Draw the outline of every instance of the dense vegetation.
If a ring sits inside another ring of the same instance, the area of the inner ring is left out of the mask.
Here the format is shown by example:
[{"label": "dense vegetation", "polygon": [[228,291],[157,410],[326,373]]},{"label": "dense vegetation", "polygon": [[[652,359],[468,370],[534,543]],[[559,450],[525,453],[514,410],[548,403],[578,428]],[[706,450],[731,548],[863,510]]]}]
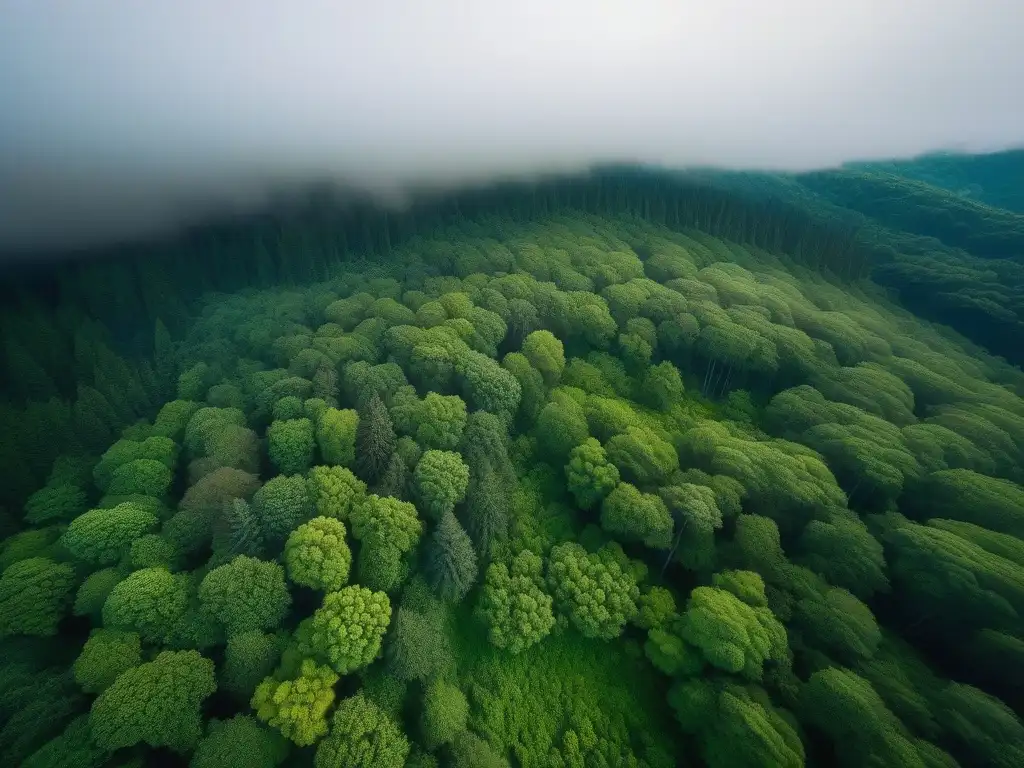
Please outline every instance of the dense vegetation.
[{"label": "dense vegetation", "polygon": [[[727,176],[706,180],[624,170],[462,194],[397,214],[316,204],[301,211],[204,228],[174,242],[12,278],[3,329],[6,390],[0,403],[3,523],[0,569],[0,748],[5,764],[31,766],[648,766],[1021,766],[1024,758],[1024,373],[988,351],[982,327],[955,324],[975,341],[910,312],[867,275],[892,277],[879,243],[894,251],[935,223],[902,196],[883,201],[878,185],[901,189],[926,208],[947,197],[922,183],[866,170],[794,179]],[[956,200],[943,209],[968,224],[935,236],[943,249],[994,248],[971,258],[1021,264],[1016,215]],[[768,203],[763,189],[788,189]]]}]

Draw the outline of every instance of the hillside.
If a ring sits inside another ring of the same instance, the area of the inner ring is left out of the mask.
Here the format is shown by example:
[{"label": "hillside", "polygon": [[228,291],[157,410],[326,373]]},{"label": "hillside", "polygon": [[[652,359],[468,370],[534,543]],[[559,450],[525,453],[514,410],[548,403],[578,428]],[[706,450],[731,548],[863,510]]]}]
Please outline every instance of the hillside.
[{"label": "hillside", "polygon": [[644,766],[1022,766],[1024,748],[1024,215],[890,166],[787,176],[621,167],[424,197],[402,212],[318,196],[261,214],[205,223],[175,237],[10,271],[3,289],[0,485],[0,752],[5,764],[28,766]]}]

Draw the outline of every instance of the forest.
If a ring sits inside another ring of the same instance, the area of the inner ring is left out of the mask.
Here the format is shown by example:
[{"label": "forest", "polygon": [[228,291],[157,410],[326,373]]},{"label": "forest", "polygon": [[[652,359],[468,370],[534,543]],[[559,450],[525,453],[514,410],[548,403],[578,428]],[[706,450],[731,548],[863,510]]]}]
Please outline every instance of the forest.
[{"label": "forest", "polygon": [[397,211],[323,187],[260,213],[211,220],[171,236],[0,268],[0,754],[4,765],[31,767],[604,768],[863,766],[930,768],[1024,766],[1024,217],[1020,151],[988,156],[946,155],[791,175],[606,166],[575,174],[424,195]]}]

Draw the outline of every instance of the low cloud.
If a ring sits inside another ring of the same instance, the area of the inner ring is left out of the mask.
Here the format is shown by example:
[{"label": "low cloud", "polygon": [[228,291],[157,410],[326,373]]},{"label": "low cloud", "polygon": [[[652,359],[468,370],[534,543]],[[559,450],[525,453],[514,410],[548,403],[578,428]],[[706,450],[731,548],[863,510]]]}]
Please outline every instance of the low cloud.
[{"label": "low cloud", "polygon": [[1020,45],[1024,9],[1018,0],[775,0],[516,0],[379,0],[369,3],[250,0],[151,0],[141,3],[96,0],[86,3],[6,3],[0,10],[0,250],[40,251],[108,243],[186,222],[222,206],[255,207],[277,186],[330,178],[392,196],[412,183],[445,184],[574,168],[610,161],[798,170],[832,166],[848,160],[912,155],[937,148],[988,150],[1024,143],[1024,49]]}]

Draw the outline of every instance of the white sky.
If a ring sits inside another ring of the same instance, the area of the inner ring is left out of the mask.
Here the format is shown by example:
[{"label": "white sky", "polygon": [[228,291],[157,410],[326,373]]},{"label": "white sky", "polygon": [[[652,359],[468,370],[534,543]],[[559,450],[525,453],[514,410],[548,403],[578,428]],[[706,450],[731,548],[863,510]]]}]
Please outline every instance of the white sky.
[{"label": "white sky", "polygon": [[1024,144],[1024,0],[363,0],[273,0],[0,0],[0,246],[41,246],[108,239],[172,221],[178,210],[211,198],[252,199],[269,180],[333,176],[383,189],[412,180],[451,181],[617,160],[797,170],[834,165],[845,160],[905,156],[939,148],[986,150]]}]

